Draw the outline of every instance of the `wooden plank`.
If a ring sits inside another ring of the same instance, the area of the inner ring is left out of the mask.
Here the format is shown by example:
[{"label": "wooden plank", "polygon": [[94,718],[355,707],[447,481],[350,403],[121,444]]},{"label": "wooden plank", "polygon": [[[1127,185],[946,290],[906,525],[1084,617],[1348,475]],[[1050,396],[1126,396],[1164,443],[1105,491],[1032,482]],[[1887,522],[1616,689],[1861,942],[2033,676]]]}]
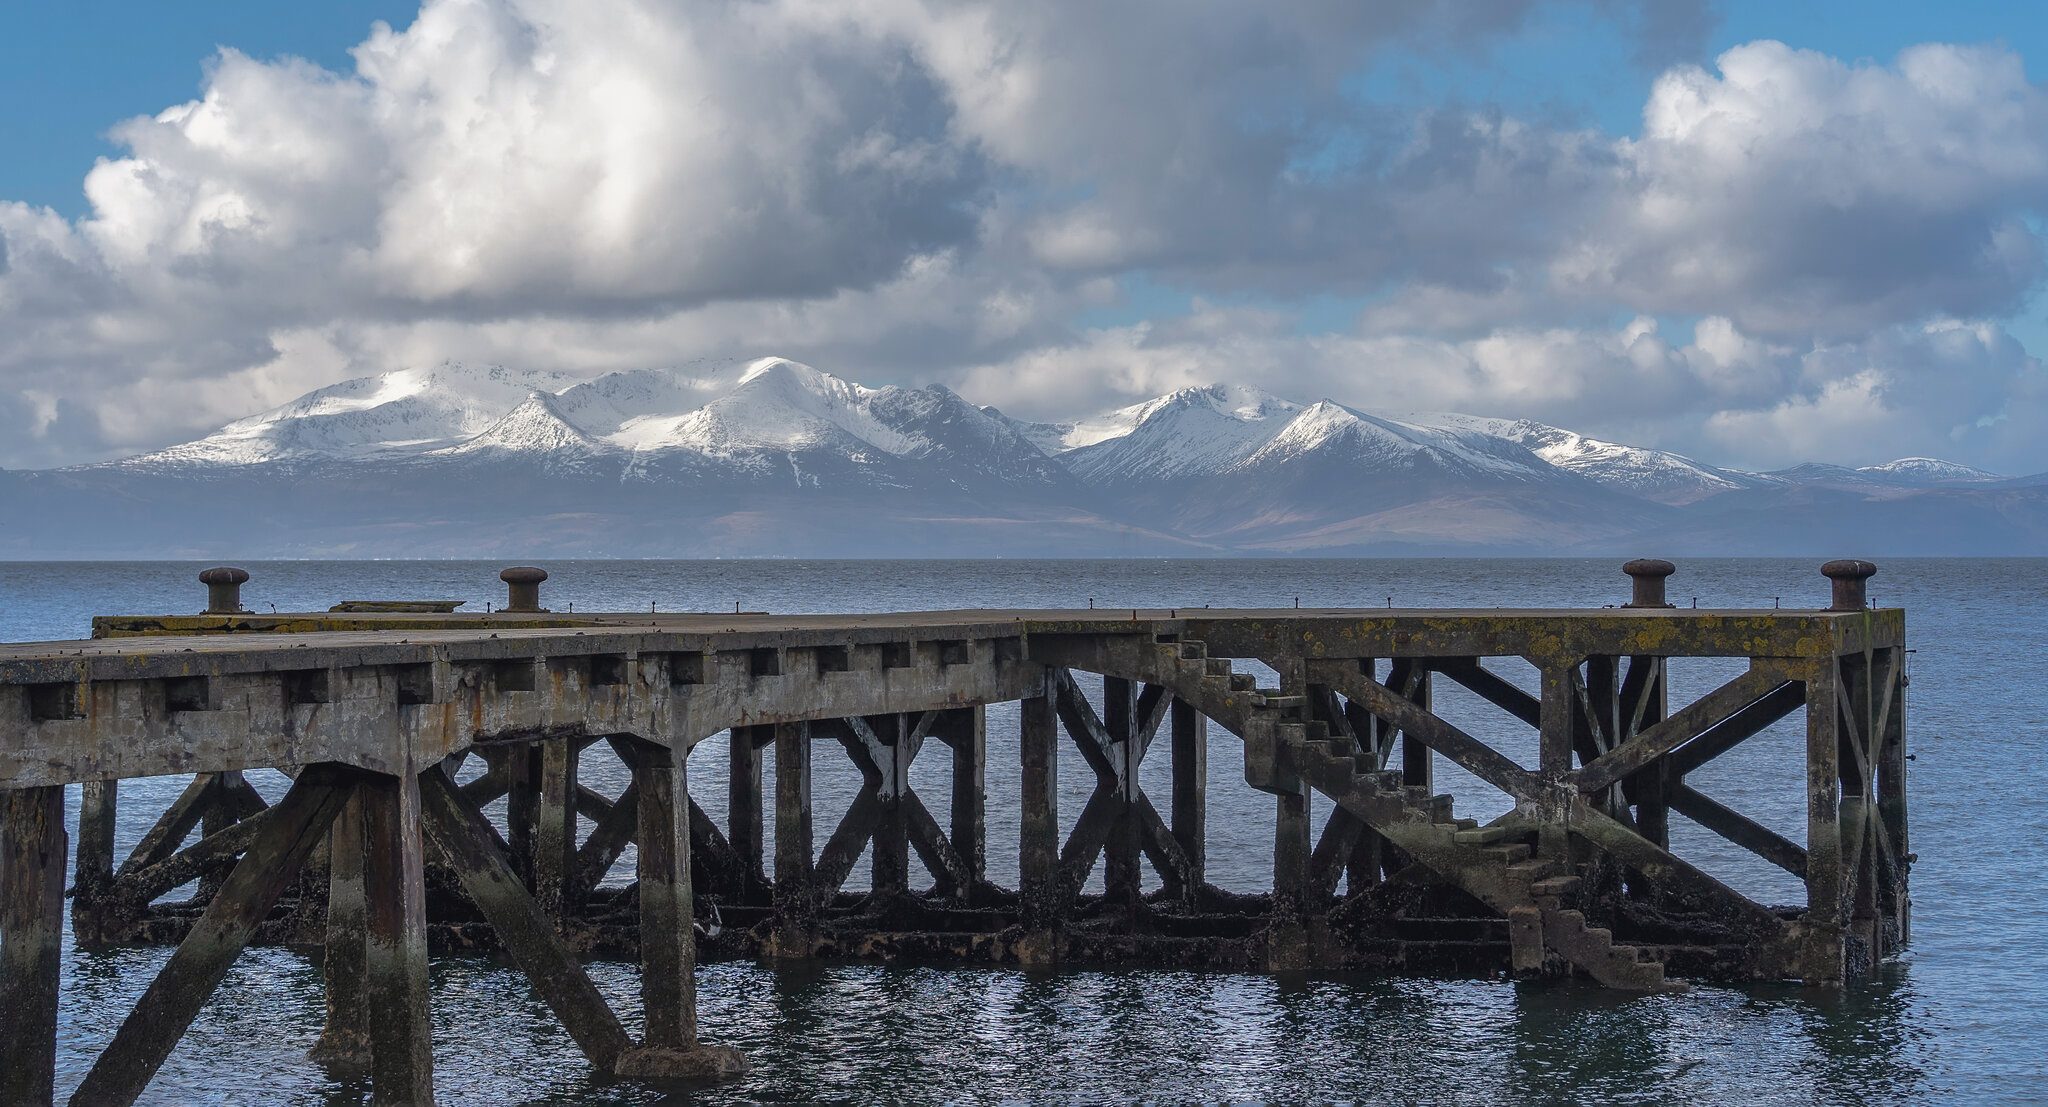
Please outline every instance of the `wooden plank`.
[{"label": "wooden plank", "polygon": [[1688,786],[1681,784],[1669,790],[1669,800],[1671,807],[1700,825],[1754,853],[1791,874],[1804,879],[1806,872],[1806,851],[1789,840]]},{"label": "wooden plank", "polygon": [[213,786],[214,774],[202,773],[196,775],[144,835],[128,859],[123,862],[117,875],[123,875],[158,862],[176,852],[200,821],[206,807],[214,799]]},{"label": "wooden plank", "polygon": [[714,820],[691,798],[688,802],[688,823],[692,849],[693,881],[696,869],[703,869],[711,888],[738,892],[744,889],[744,875],[737,856]]},{"label": "wooden plank", "polygon": [[337,765],[308,766],[293,784],[259,839],[232,871],[208,907],[137,1002],[84,1079],[71,1101],[80,1104],[128,1104],[137,1098],[218,985],[251,936],[300,869],[348,797],[354,776]]},{"label": "wooden plank", "polygon": [[0,998],[0,1103],[38,1104],[50,1102],[53,1094],[62,949],[62,915],[68,847],[63,786],[0,790]]},{"label": "wooden plank", "polygon": [[1136,724],[1133,739],[1137,746],[1136,759],[1141,760],[1163,726],[1172,706],[1176,702],[1170,690],[1161,685],[1147,684],[1140,695],[1134,709]]},{"label": "wooden plank", "polygon": [[[371,1075],[377,1103],[432,1104],[434,1089],[428,967],[424,842],[420,774],[366,776],[355,790],[361,807],[364,849],[361,878],[367,897],[363,943],[367,1008],[375,1014],[369,1021]],[[433,767],[424,774],[454,795],[451,779]]]},{"label": "wooden plank", "polygon": [[1339,881],[1345,874],[1363,833],[1369,828],[1342,805],[1333,805],[1312,852],[1310,862],[1309,892],[1313,899],[1322,899],[1334,895]]},{"label": "wooden plank", "polygon": [[1190,860],[1148,796],[1141,792],[1129,817],[1137,824],[1144,853],[1162,879],[1168,893],[1185,897],[1189,888],[1194,884],[1194,870]]},{"label": "wooden plank", "polygon": [[1114,792],[1099,787],[1090,797],[1061,852],[1059,862],[1062,900],[1070,901],[1085,884],[1105,846],[1109,834],[1121,813],[1122,804]]},{"label": "wooden plank", "polygon": [[864,783],[818,856],[811,879],[818,897],[829,897],[841,889],[881,820],[883,804],[874,785]]},{"label": "wooden plank", "polygon": [[1417,704],[1398,695],[1368,676],[1347,671],[1339,665],[1314,665],[1311,671],[1375,716],[1402,731],[1404,743],[1411,739],[1456,763],[1475,776],[1518,798],[1534,799],[1543,790],[1537,778],[1507,757]]},{"label": "wooden plank", "polygon": [[223,869],[251,846],[272,816],[267,812],[232,824],[226,829],[205,836],[169,857],[140,870],[115,878],[112,897],[127,909],[138,911],[161,896],[206,874]]},{"label": "wooden plank", "polygon": [[1775,668],[1754,667],[1631,738],[1628,742],[1571,775],[1582,794],[1593,794],[1628,776],[1702,734],[1711,727],[1729,720],[1744,708],[1756,703],[1784,682]]},{"label": "wooden plank", "polygon": [[971,885],[975,878],[955,844],[949,841],[932,815],[915,792],[909,792],[900,800],[909,841],[915,847],[920,860],[934,877],[940,892],[953,895]]},{"label": "wooden plank", "polygon": [[1674,779],[1681,778],[1806,705],[1807,697],[1803,682],[1791,681],[1779,685],[1760,698],[1673,751],[1667,761],[1667,773]]},{"label": "wooden plank", "polygon": [[645,1014],[645,1045],[655,1048],[684,1049],[695,1045],[697,1036],[694,976],[696,958],[691,867],[686,754],[650,744],[642,752],[637,778],[641,784],[638,861],[642,1001]]},{"label": "wooden plank", "polygon": [[631,1045],[628,1035],[496,844],[492,830],[481,810],[465,801],[444,776],[430,772],[418,778],[427,838],[443,862],[457,874],[466,892],[491,925],[500,944],[526,974],[536,993],[553,1011],[590,1062],[606,1073]]},{"label": "wooden plank", "polygon": [[609,813],[601,820],[578,850],[576,864],[578,882],[584,895],[599,885],[622,854],[626,844],[635,838],[639,819],[638,808],[640,793],[637,779],[629,782]]},{"label": "wooden plank", "polygon": [[1109,754],[1116,741],[1076,683],[1070,671],[1056,668],[1053,672],[1057,691],[1055,702],[1059,717],[1074,744],[1099,778],[1120,781],[1120,764]]},{"label": "wooden plank", "polygon": [[1430,670],[1441,674],[1531,727],[1540,726],[1540,700],[1487,668],[1476,658],[1458,658],[1429,662]]}]

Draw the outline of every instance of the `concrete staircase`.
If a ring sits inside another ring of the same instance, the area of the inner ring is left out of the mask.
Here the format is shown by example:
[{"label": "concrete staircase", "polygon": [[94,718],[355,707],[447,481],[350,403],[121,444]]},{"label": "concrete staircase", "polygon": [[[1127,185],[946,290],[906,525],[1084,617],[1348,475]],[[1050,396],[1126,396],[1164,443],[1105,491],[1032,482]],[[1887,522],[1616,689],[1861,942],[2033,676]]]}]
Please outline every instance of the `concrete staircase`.
[{"label": "concrete staircase", "polygon": [[1304,783],[1345,808],[1402,851],[1509,919],[1517,971],[1531,972],[1569,964],[1605,986],[1634,991],[1667,991],[1683,987],[1666,980],[1664,966],[1647,948],[1615,942],[1610,930],[1591,925],[1582,911],[1569,906],[1581,878],[1555,862],[1536,857],[1525,832],[1509,826],[1484,827],[1453,815],[1451,796],[1404,785],[1400,773],[1380,770],[1372,757],[1354,752],[1346,739],[1332,737],[1326,723],[1307,719],[1306,697],[1257,687],[1252,675],[1234,673],[1229,659],[1208,658],[1203,642],[1184,640],[1159,643],[1162,664],[1177,676],[1176,693],[1245,737],[1247,779],[1256,787],[1278,791]]}]

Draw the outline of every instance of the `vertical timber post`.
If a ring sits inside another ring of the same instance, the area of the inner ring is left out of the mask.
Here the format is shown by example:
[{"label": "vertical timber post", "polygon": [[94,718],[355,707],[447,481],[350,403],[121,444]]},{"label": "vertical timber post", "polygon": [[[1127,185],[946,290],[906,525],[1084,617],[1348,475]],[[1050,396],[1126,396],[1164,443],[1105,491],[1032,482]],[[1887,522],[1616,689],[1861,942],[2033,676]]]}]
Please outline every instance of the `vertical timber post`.
[{"label": "vertical timber post", "polygon": [[652,1048],[683,1050],[696,1045],[694,909],[691,884],[686,752],[648,744],[641,749],[638,864],[642,993],[645,1016],[645,1044]]},{"label": "vertical timber post", "polygon": [[746,1061],[736,1050],[699,1044],[694,977],[696,955],[690,841],[690,801],[687,785],[687,748],[679,744],[672,747],[636,741],[638,751],[636,779],[640,787],[637,815],[641,991],[645,1028],[642,1042],[619,1057],[613,1072],[622,1077],[686,1078],[725,1077],[746,1072]]},{"label": "vertical timber post", "polygon": [[1880,832],[1887,835],[1896,869],[1884,889],[1888,896],[1887,919],[1897,931],[1893,940],[1902,946],[1910,937],[1909,844],[1907,815],[1905,722],[1907,685],[1905,667],[1907,652],[1902,641],[1887,651],[1898,674],[1890,685],[1889,701],[1885,708],[1885,722],[1877,738],[1883,752],[1876,760]]},{"label": "vertical timber post", "polygon": [[365,886],[366,837],[362,795],[359,787],[339,811],[328,832],[329,884],[322,971],[326,1015],[321,1035],[309,1054],[312,1059],[340,1075],[357,1076],[368,1070],[371,1050],[367,982],[368,897]]},{"label": "vertical timber post", "polygon": [[[1573,740],[1576,699],[1573,689],[1574,663],[1560,658],[1544,657],[1538,660],[1541,674],[1539,720],[1539,772],[1546,782],[1561,786],[1573,768]],[[1541,810],[1537,834],[1539,852],[1546,858],[1561,863],[1569,863],[1569,843],[1565,823],[1568,812],[1546,803]]]},{"label": "vertical timber post", "polygon": [[730,840],[739,861],[743,897],[749,902],[755,901],[765,881],[764,865],[763,786],[761,746],[772,738],[772,728],[737,726],[729,730],[728,825]]},{"label": "vertical timber post", "polygon": [[1103,677],[1104,706],[1103,722],[1112,746],[1106,751],[1119,778],[1115,815],[1104,849],[1104,900],[1134,907],[1141,894],[1139,826],[1133,801],[1137,788],[1135,749],[1137,740],[1135,715],[1136,689],[1131,680],[1108,676]]},{"label": "vertical timber post", "polygon": [[[1401,738],[1402,780],[1404,786],[1433,789],[1433,766],[1431,752],[1428,747],[1404,731]],[[1414,692],[1407,697],[1425,711],[1433,711],[1432,673],[1425,668],[1415,674]],[[1389,680],[1394,679],[1394,672],[1390,671]]]},{"label": "vertical timber post", "polygon": [[1056,685],[1053,670],[1047,668],[1033,693],[1021,702],[1021,795],[1019,865],[1024,938],[1018,945],[1018,959],[1026,965],[1045,965],[1057,962],[1060,888],[1057,789],[1058,722],[1055,706]]},{"label": "vertical timber post", "polygon": [[539,770],[533,839],[533,888],[544,911],[560,930],[568,916],[576,871],[578,754],[575,741],[566,737],[537,742]]},{"label": "vertical timber post", "polygon": [[815,947],[817,914],[820,904],[815,886],[811,797],[811,744],[808,724],[783,723],[773,725],[776,766],[777,828],[775,838],[775,936],[771,945],[774,956],[790,958],[810,957]]},{"label": "vertical timber post", "polygon": [[539,778],[541,774],[539,742],[525,742],[509,745],[505,751],[507,793],[506,802],[507,840],[512,868],[531,886],[534,870]]},{"label": "vertical timber post", "polygon": [[61,953],[64,882],[68,853],[63,787],[55,785],[0,791],[0,998],[0,1103],[47,1104],[53,1097]]},{"label": "vertical timber post", "polygon": [[1207,719],[1189,703],[1176,699],[1170,710],[1172,767],[1171,827],[1173,835],[1188,859],[1190,877],[1182,895],[1191,902],[1198,899],[1206,880]]},{"label": "vertical timber post", "polygon": [[372,1079],[376,1103],[416,1105],[433,1103],[432,1035],[429,1002],[422,812],[419,775],[404,769],[399,774],[368,776],[354,790],[361,808],[363,852],[362,874],[367,903],[364,955]]},{"label": "vertical timber post", "polygon": [[1839,718],[1836,658],[1826,657],[1811,661],[1807,677],[1807,740],[1806,763],[1808,810],[1806,879],[1808,907],[1804,922],[1807,930],[1806,947],[1801,953],[1801,974],[1809,984],[1840,984],[1843,978],[1841,837],[1840,832]]},{"label": "vertical timber post", "polygon": [[956,892],[963,903],[973,904],[978,888],[986,882],[986,708],[982,704],[949,712],[947,735],[950,740],[952,757],[951,778],[950,839],[966,867],[967,884]]},{"label": "vertical timber post", "polygon": [[113,922],[102,913],[108,908],[104,900],[111,890],[114,871],[114,840],[118,803],[118,779],[82,783],[74,883],[72,924],[75,940],[82,949],[101,948],[111,943],[112,935],[108,933]]},{"label": "vertical timber post", "polygon": [[871,888],[879,898],[907,894],[909,878],[909,850],[907,821],[903,801],[908,786],[907,771],[911,754],[910,735],[917,716],[899,713],[874,719],[876,733],[888,751],[886,759],[880,766],[883,774],[878,790],[881,798],[880,816],[871,837]]}]

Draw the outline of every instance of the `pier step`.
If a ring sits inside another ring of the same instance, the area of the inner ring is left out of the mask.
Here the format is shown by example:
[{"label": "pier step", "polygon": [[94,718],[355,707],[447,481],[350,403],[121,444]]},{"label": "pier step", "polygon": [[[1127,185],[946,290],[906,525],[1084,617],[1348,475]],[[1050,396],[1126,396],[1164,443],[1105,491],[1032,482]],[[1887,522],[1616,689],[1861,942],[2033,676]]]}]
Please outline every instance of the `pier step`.
[{"label": "pier step", "polygon": [[1644,948],[1614,941],[1610,930],[1590,925],[1582,912],[1564,906],[1562,898],[1577,889],[1582,878],[1535,854],[1526,827],[1503,825],[1483,827],[1454,815],[1450,797],[1403,785],[1400,773],[1367,768],[1342,741],[1307,741],[1297,729],[1286,750],[1304,780],[1371,826],[1403,851],[1505,916],[1540,919],[1546,960],[1568,964],[1605,986],[1634,991],[1665,991],[1680,986],[1665,980],[1663,964]]},{"label": "pier step", "polygon": [[1543,911],[1544,945],[1603,985],[1632,991],[1671,991],[1679,987],[1666,980],[1664,964],[1641,947],[1615,943],[1610,930],[1590,925],[1581,911],[1567,909]]},{"label": "pier step", "polygon": [[[1609,930],[1589,925],[1583,913],[1566,906],[1565,898],[1578,888],[1580,877],[1534,855],[1526,827],[1499,825],[1484,827],[1455,815],[1451,797],[1406,784],[1400,772],[1383,770],[1345,739],[1332,739],[1328,723],[1306,719],[1308,699],[1282,688],[1259,688],[1254,674],[1235,672],[1230,658],[1209,657],[1205,642],[1186,639],[1159,643],[1157,658],[1184,694],[1200,695],[1205,711],[1230,714],[1247,735],[1260,726],[1279,743],[1279,754],[1305,782],[1351,811],[1404,852],[1501,913],[1534,921],[1539,914],[1546,960],[1568,964],[1607,986],[1632,990],[1668,990],[1663,964],[1640,947],[1615,943]],[[1247,772],[1251,775],[1251,743],[1247,740]]]}]

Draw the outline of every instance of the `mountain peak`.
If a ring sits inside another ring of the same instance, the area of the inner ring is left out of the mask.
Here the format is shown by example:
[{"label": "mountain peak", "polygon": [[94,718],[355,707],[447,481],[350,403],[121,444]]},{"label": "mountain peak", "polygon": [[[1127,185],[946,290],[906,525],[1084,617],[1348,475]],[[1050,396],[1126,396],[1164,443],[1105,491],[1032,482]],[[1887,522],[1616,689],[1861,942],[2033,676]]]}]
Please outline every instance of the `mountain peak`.
[{"label": "mountain peak", "polygon": [[2001,475],[1960,463],[1929,457],[1907,457],[1876,465],[1860,467],[1856,472],[1882,476],[1902,483],[1923,484],[1994,481],[2004,479]]},{"label": "mountain peak", "polygon": [[449,455],[471,454],[494,451],[531,455],[586,455],[601,452],[606,448],[568,420],[558,408],[556,395],[533,389],[523,401],[481,433],[455,446],[433,453]]}]

